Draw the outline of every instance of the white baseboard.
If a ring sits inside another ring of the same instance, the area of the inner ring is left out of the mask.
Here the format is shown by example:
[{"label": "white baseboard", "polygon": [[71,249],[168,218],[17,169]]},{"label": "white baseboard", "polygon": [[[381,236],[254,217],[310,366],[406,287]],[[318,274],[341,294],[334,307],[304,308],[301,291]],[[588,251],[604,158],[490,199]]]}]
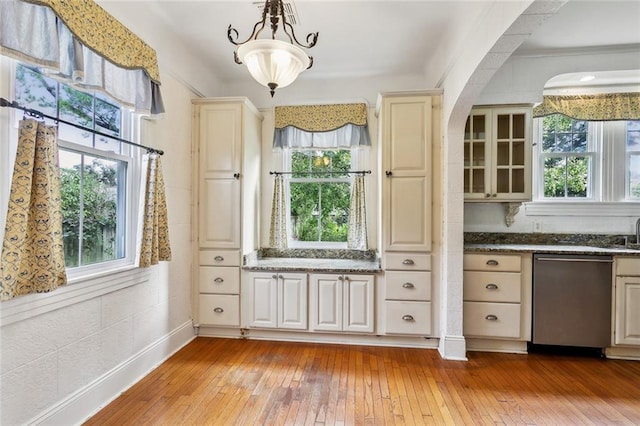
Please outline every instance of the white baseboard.
[{"label": "white baseboard", "polygon": [[458,336],[448,335],[450,336],[445,336],[440,339],[440,344],[438,350],[442,358],[448,360],[463,361],[467,361],[466,352],[466,342],[464,336]]},{"label": "white baseboard", "polygon": [[194,339],[195,334],[192,322],[188,321],[184,323],[165,336],[148,346],[130,358],[95,380],[30,420],[27,424],[32,425],[72,425],[81,424],[141,379],[176,352]]}]

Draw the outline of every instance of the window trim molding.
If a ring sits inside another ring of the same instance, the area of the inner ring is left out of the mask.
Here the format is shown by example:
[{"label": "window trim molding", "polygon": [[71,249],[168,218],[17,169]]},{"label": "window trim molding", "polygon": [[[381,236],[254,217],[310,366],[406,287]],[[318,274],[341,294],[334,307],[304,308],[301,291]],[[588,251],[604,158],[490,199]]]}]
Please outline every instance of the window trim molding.
[{"label": "window trim molding", "polygon": [[623,217],[637,217],[640,210],[640,202],[632,202],[628,201],[622,202],[604,202],[575,200],[568,200],[564,201],[536,201],[524,203],[527,216],[600,216]]}]

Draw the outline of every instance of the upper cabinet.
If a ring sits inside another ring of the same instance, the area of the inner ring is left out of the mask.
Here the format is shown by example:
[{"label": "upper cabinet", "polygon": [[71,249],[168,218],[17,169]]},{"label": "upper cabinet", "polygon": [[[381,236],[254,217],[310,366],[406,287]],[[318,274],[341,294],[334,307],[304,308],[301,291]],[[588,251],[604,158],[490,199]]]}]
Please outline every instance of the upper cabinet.
[{"label": "upper cabinet", "polygon": [[527,201],[531,199],[531,154],[532,140],[531,107],[501,107],[499,108],[473,108],[465,124],[464,143],[464,193],[466,201]]},{"label": "upper cabinet", "polygon": [[439,128],[439,108],[434,108],[434,103],[439,106],[440,95],[417,94],[413,95],[391,95],[381,95],[379,103],[381,148],[382,152],[382,213],[383,247],[385,251],[409,251],[427,252],[431,250],[432,157],[432,147],[434,136]]}]

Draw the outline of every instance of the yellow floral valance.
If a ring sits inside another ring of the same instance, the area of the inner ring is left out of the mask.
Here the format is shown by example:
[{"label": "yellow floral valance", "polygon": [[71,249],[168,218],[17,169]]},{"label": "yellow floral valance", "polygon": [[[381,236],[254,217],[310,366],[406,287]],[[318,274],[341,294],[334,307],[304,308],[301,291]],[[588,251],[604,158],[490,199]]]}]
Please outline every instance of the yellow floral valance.
[{"label": "yellow floral valance", "polygon": [[85,45],[108,60],[123,68],[130,69],[143,69],[152,81],[160,83],[159,70],[155,51],[126,27],[93,1],[89,0],[24,0],[30,3],[49,7],[67,26],[74,35]]},{"label": "yellow floral valance", "polygon": [[640,93],[612,93],[610,94],[576,95],[545,95],[541,104],[535,107],[533,113],[535,118],[558,113],[578,120],[601,121],[628,120],[635,120],[640,119]]},{"label": "yellow floral valance", "polygon": [[275,125],[276,129],[281,129],[290,126],[309,132],[324,132],[334,130],[349,124],[360,126],[365,126],[367,122],[367,106],[363,103],[354,103],[351,104],[313,105],[283,106],[275,107]]}]

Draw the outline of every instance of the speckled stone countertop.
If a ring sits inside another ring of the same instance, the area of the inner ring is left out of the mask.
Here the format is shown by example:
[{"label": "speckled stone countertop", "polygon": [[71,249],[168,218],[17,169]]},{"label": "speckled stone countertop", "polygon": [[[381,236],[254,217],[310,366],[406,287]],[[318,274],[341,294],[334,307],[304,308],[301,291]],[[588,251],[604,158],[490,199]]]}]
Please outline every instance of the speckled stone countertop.
[{"label": "speckled stone countertop", "polygon": [[[554,254],[618,255],[640,257],[640,245],[634,244],[625,245],[624,236],[616,235],[582,234],[549,234],[535,233],[531,234],[517,233],[464,233],[464,252],[536,252]],[[630,240],[636,237],[626,236]]]},{"label": "speckled stone countertop", "polygon": [[365,273],[377,273],[381,271],[380,259],[375,250],[362,251],[356,250],[342,250],[332,249],[328,250],[318,249],[297,249],[279,250],[268,248],[263,248],[245,256],[242,268],[251,271],[305,272]]}]

